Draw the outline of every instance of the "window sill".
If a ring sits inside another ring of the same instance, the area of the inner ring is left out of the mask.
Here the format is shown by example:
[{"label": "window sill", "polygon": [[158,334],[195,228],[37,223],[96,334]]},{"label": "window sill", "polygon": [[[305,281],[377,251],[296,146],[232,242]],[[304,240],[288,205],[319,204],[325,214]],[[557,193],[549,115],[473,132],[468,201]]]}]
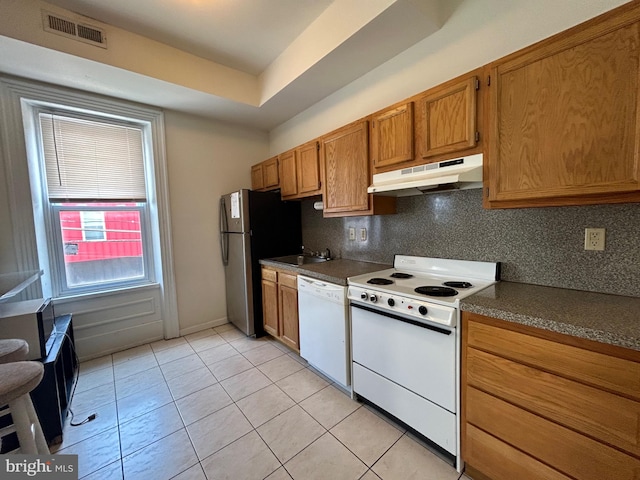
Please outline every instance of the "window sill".
[{"label": "window sill", "polygon": [[63,305],[67,303],[75,302],[80,300],[91,299],[104,298],[116,295],[147,290],[155,290],[162,286],[158,283],[154,282],[152,283],[148,283],[131,286],[119,287],[98,292],[86,292],[74,294],[61,295],[61,296],[53,298],[56,305]]}]

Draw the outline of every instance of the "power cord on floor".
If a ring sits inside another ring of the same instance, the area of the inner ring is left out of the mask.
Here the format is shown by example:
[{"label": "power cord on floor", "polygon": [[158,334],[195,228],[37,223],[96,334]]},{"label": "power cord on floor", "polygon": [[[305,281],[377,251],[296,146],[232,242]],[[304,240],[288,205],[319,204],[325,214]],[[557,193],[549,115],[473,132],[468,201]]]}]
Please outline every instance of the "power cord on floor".
[{"label": "power cord on floor", "polygon": [[64,335],[67,338],[72,349],[76,366],[76,372],[75,372],[73,385],[68,403],[68,411],[70,415],[70,420],[69,424],[74,427],[83,425],[92,421],[97,417],[97,413],[93,413],[88,416],[83,420],[79,422],[75,423],[73,421],[74,417],[74,413],[71,407],[72,401],[74,396],[78,381],[80,373],[80,364],[79,359],[76,352],[74,342],[66,331]]}]

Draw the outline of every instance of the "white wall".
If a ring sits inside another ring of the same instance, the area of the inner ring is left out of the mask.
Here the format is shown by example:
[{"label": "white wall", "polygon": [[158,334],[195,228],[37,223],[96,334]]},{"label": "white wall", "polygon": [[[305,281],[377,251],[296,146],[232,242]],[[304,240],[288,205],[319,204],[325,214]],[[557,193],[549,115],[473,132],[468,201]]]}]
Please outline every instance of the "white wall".
[{"label": "white wall", "polygon": [[441,29],[404,52],[274,129],[270,133],[270,155],[278,154],[350,122],[486,64],[505,55],[557,33],[626,2],[621,0],[442,0],[446,21]]},{"label": "white wall", "polygon": [[268,157],[268,139],[265,133],[229,126],[218,122],[174,112],[165,112],[165,119],[174,258],[181,335],[226,322],[226,312],[224,272],[220,256],[218,229],[218,203],[221,195],[240,188],[250,188],[250,166]]}]

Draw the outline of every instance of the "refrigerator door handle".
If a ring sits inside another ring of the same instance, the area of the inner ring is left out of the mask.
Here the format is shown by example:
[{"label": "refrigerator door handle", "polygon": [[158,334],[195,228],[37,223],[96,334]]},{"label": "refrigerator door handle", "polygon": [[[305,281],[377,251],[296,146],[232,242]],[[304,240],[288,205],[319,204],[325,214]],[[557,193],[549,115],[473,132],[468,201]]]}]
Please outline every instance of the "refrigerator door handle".
[{"label": "refrigerator door handle", "polygon": [[227,230],[228,230],[228,225],[226,213],[226,206],[224,196],[220,200],[220,240],[222,261],[224,266],[228,266],[229,258],[228,244],[229,242]]},{"label": "refrigerator door handle", "polygon": [[228,230],[228,225],[227,212],[225,198],[224,196],[220,198],[220,231],[223,232],[227,232]]}]

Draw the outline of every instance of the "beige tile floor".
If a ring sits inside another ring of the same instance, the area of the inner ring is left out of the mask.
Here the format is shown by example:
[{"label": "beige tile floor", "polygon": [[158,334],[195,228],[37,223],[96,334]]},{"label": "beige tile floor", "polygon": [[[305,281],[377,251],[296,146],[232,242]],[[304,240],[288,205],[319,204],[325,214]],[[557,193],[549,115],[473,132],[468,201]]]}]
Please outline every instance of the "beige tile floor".
[{"label": "beige tile floor", "polygon": [[244,480],[259,479],[279,480],[350,479],[377,480],[455,480],[467,478],[424,447],[416,438],[369,407],[355,401],[307,366],[303,359],[271,338],[250,339],[228,324],[180,338],[153,343],[82,363],[78,383],[72,405],[77,422],[96,412],[96,420],[77,427],[65,426],[63,443],[55,448],[57,454],[79,454],[79,477],[86,480],[143,479],[215,480],[222,479]]}]

